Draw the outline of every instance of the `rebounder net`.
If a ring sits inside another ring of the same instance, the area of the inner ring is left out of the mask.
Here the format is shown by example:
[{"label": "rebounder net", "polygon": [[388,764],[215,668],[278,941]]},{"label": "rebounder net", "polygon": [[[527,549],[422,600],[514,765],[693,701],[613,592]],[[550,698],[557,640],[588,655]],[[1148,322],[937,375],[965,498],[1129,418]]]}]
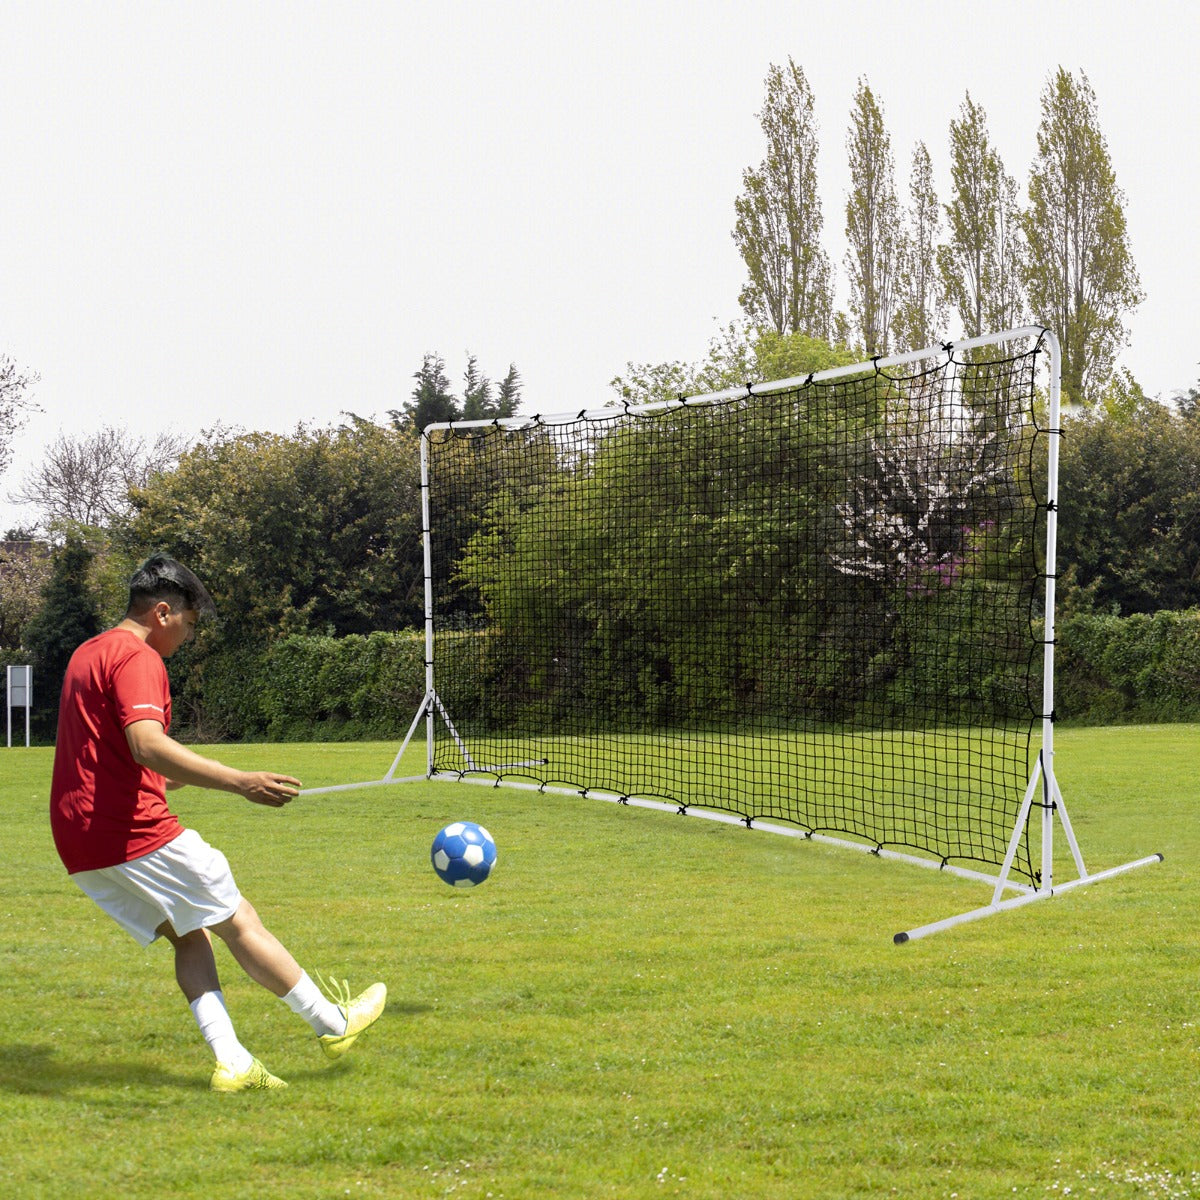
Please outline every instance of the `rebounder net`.
[{"label": "rebounder net", "polygon": [[[428,428],[425,441],[435,689],[445,720],[435,720],[431,770],[635,798],[787,822],[808,832],[847,834],[876,846],[920,851],[944,862],[1002,864],[1021,805],[1041,702],[1041,543],[1046,511],[1046,438],[1037,421],[1041,343],[942,354],[811,375],[807,379],[666,404]],[[1026,838],[1010,869],[1036,882]]]}]

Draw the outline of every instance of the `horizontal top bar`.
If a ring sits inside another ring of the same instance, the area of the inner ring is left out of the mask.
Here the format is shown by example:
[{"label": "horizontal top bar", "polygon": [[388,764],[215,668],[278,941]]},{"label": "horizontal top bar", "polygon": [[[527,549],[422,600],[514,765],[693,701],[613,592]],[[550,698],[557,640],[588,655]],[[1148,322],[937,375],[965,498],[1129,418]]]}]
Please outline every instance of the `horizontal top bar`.
[{"label": "horizontal top bar", "polygon": [[903,354],[869,359],[853,365],[831,368],[801,376],[689,396],[639,405],[611,405],[598,409],[514,417],[431,423],[423,429],[422,436],[434,430],[461,430],[492,427],[522,429],[547,424],[565,424],[575,420],[610,418],[631,414],[638,414],[691,405],[713,404],[728,400],[799,388],[809,383],[826,381],[903,365],[933,357],[948,357],[958,352],[990,345],[1002,345],[1021,338],[1036,337],[1056,342],[1055,335],[1045,326],[1023,326],[998,333],[950,342]]}]

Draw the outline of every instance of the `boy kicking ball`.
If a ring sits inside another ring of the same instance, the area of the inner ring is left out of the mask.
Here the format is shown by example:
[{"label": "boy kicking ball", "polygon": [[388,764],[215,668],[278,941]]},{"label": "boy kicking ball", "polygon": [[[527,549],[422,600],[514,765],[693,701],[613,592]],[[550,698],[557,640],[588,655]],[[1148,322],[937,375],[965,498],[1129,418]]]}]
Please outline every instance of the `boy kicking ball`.
[{"label": "boy kicking ball", "polygon": [[250,978],[270,990],[311,1026],[326,1057],[338,1059],[384,1011],[386,986],[377,982],[353,999],[345,982],[324,994],[272,933],[237,888],[225,856],[179,822],[166,802],[166,791],[186,784],[233,792],[256,804],[280,808],[298,795],[299,780],[272,771],[242,772],[192,752],[169,736],[171,701],[164,660],[192,638],[197,619],[215,609],[209,593],[191,571],[166,555],[155,555],[131,579],[128,612],[118,625],[81,645],[70,660],[62,690],[50,806],[52,832],[59,855],[75,883],[144,947],[163,936],[174,946],[175,977],[216,1060],[210,1086],[219,1093],[287,1087],[240,1044],[225,1005],[209,935],[218,935]]}]

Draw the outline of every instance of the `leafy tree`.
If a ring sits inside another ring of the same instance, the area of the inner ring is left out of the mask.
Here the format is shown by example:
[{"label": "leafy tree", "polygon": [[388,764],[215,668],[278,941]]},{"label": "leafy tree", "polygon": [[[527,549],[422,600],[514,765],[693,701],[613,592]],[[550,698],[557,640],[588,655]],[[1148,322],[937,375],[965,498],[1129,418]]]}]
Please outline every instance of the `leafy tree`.
[{"label": "leafy tree", "polygon": [[[791,713],[801,694],[820,691],[826,704],[830,657],[821,634],[838,609],[863,589],[840,574],[818,552],[817,524],[826,521],[846,482],[832,455],[805,455],[806,448],[846,429],[847,413],[842,406],[800,403],[785,394],[769,401],[679,408],[605,431],[578,462],[563,461],[535,483],[510,478],[490,503],[457,564],[458,583],[475,591],[492,624],[491,661],[504,683],[491,691],[489,716],[500,720],[526,704],[547,703],[563,720],[602,717],[626,727],[679,719],[717,721],[735,716],[738,697],[765,695]],[[777,663],[779,624],[801,626],[808,650],[804,661]],[[801,505],[780,504],[780,488],[805,497]],[[540,647],[558,647],[549,664]]]},{"label": "leafy tree", "polygon": [[849,244],[845,259],[850,286],[851,312],[863,347],[872,356],[888,352],[890,328],[894,307],[899,245],[899,213],[894,184],[894,166],[889,135],[884,125],[882,111],[866,80],[861,78],[853,103],[847,142],[852,187],[846,203],[846,233]]},{"label": "leafy tree", "polygon": [[1188,412],[1176,412],[1139,394],[1128,382],[1111,395],[1108,406],[1099,405],[1066,421],[1060,456],[1060,562],[1064,569],[1063,596],[1066,607],[1091,606],[1123,615],[1167,609],[1184,609],[1200,604],[1200,422]]},{"label": "leafy tree", "polygon": [[818,142],[812,92],[802,70],[789,58],[786,68],[771,64],[767,75],[764,105],[758,115],[767,143],[767,155],[758,168],[743,171],[743,193],[735,202],[736,220],[733,237],[750,275],[739,300],[751,323],[783,334],[801,331],[815,337],[828,337],[832,305],[831,265],[820,243],[823,220],[817,177]]},{"label": "leafy tree", "polygon": [[1031,170],[1029,185],[1030,206],[1022,218],[1029,249],[1024,271],[1029,304],[1039,319],[1054,328],[1063,343],[1063,392],[1072,402],[1083,403],[1103,387],[1113,372],[1116,356],[1129,339],[1123,318],[1144,299],[1130,248],[1123,199],[1098,120],[1096,97],[1084,72],[1077,79],[1061,67],[1042,91],[1042,116],[1037,136],[1038,154]]},{"label": "leafy tree", "polygon": [[[493,680],[483,715],[502,724],[538,709],[560,729],[568,722],[603,719],[626,726],[683,721],[735,720],[741,704],[755,704],[793,719],[803,711],[827,721],[845,717],[863,697],[892,684],[900,697],[919,677],[918,640],[940,624],[921,617],[933,605],[967,605],[974,612],[1002,610],[1020,585],[1007,574],[1009,564],[987,559],[969,524],[967,501],[995,490],[1004,474],[1002,423],[995,412],[966,412],[950,431],[933,411],[905,428],[884,426],[886,407],[906,403],[871,371],[851,387],[818,381],[809,389],[748,400],[736,394],[717,404],[673,406],[650,417],[614,422],[545,461],[546,474],[527,477],[506,474],[455,558],[454,585],[470,592],[489,619],[485,669]],[[770,375],[803,376],[843,354],[810,339],[769,333],[754,343],[757,359],[789,368]],[[662,383],[666,370],[625,381],[625,396]],[[930,669],[921,679],[931,705],[939,701],[944,676]],[[978,605],[959,596],[959,583],[981,595]],[[443,453],[474,457],[451,440]]]},{"label": "leafy tree", "polygon": [[949,240],[937,250],[937,263],[946,295],[967,337],[975,337],[1021,325],[1023,308],[1021,282],[1026,263],[1014,180],[1005,172],[1001,158],[990,141],[985,110],[966,94],[958,119],[950,123],[952,200],[946,207]]},{"label": "leafy tree", "polygon": [[93,553],[82,539],[72,536],[55,552],[53,568],[41,594],[41,604],[25,631],[24,642],[32,657],[35,674],[36,704],[36,722],[40,733],[48,733],[55,728],[58,699],[70,656],[80,644],[99,633],[103,627],[98,605],[89,581]]},{"label": "leafy tree", "polygon": [[1107,415],[1120,419],[1133,419],[1140,408],[1150,402],[1143,389],[1127,368],[1119,368],[1112,376],[1100,395],[1099,409]]},{"label": "leafy tree", "polygon": [[188,442],[178,435],[159,433],[152,441],[115,426],[102,426],[96,433],[84,435],[62,434],[52,443],[38,467],[28,473],[14,499],[20,503],[35,506],[46,528],[78,525],[104,528],[131,511],[130,490],[144,485],[155,475],[172,468]]},{"label": "leafy tree", "polygon": [[10,530],[0,542],[0,651],[22,648],[24,632],[41,604],[41,594],[49,579],[53,564],[50,548],[46,543],[34,540],[28,530]]},{"label": "leafy tree", "polygon": [[1011,414],[966,405],[949,420],[945,410],[915,388],[907,395],[888,398],[895,415],[862,444],[866,452],[858,469],[849,472],[848,489],[853,501],[839,505],[839,514],[848,536],[845,549],[835,551],[834,562],[844,574],[884,581],[891,586],[920,587],[923,580],[934,578],[945,584],[959,573],[968,561],[973,521],[990,497],[991,519],[1011,506],[994,501],[1003,491],[1010,468],[1005,452]]},{"label": "leafy tree", "polygon": [[892,341],[897,346],[916,350],[935,344],[944,330],[945,307],[942,283],[936,269],[937,244],[940,232],[940,211],[934,186],[932,161],[924,142],[919,142],[914,150],[910,180],[910,203],[901,235],[896,295],[896,308],[892,324]]},{"label": "leafy tree", "polygon": [[418,459],[415,435],[353,417],[341,429],[299,429],[291,436],[257,433],[230,436],[216,430],[181,458],[176,471],[156,477],[134,493],[136,512],[121,536],[137,554],[165,548],[204,578],[221,614],[219,629],[210,633],[225,645],[258,644],[284,633],[365,633],[415,625],[423,618]]},{"label": "leafy tree", "polygon": [[835,347],[824,341],[801,333],[780,334],[772,330],[757,331],[735,323],[726,327],[711,340],[706,357],[696,363],[672,362],[657,364],[626,364],[626,374],[614,378],[610,385],[624,402],[636,405],[660,402],[743,387],[752,384],[805,376],[811,373],[856,362],[859,357],[844,347]]},{"label": "leafy tree", "polygon": [[1176,408],[1180,415],[1191,421],[1200,420],[1200,382],[1186,393],[1178,395],[1175,401]]},{"label": "leafy tree", "polygon": [[836,346],[822,340],[801,334],[779,335],[769,331],[756,336],[752,346],[757,372],[757,381],[766,382],[805,377],[811,374],[837,367],[855,364],[861,356],[844,345]]},{"label": "leafy tree", "polygon": [[656,364],[628,362],[625,373],[616,377],[609,383],[622,401],[632,405],[661,402],[742,386],[761,379],[753,349],[754,332],[749,326],[731,323],[710,340],[706,357],[695,364],[678,361]]},{"label": "leafy tree", "polygon": [[38,380],[37,374],[20,369],[12,359],[5,355],[0,355],[0,475],[6,470],[11,460],[14,438],[23,425],[29,410],[34,407],[27,394]]}]

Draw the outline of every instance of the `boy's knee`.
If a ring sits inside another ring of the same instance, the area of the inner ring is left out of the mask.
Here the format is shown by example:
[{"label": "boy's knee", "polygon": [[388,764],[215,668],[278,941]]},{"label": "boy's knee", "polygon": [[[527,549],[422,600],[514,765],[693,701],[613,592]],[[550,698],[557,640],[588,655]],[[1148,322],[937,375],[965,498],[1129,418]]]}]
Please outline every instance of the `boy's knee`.
[{"label": "boy's knee", "polygon": [[201,942],[209,942],[208,931],[202,927],[182,935],[175,932],[174,928],[169,921],[165,921],[156,928],[155,933],[171,942],[176,947],[182,947]]},{"label": "boy's knee", "polygon": [[265,929],[254,907],[243,898],[237,910],[231,918],[210,927],[212,932],[226,940],[256,933]]}]

